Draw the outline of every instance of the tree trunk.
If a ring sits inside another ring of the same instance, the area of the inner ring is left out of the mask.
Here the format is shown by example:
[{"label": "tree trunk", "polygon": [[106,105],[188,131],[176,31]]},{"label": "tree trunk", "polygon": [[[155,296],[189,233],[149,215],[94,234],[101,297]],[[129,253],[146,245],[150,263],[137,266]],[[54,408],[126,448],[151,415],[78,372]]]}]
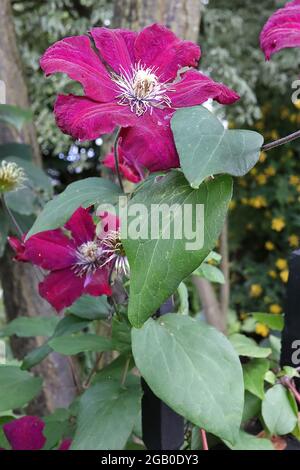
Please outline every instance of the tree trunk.
[{"label": "tree trunk", "polygon": [[[36,272],[32,266],[21,263],[12,262],[12,253],[8,248],[0,262],[0,277],[4,295],[4,302],[7,318],[10,321],[19,316],[27,316],[48,315],[52,313],[50,306],[39,296],[37,287],[38,281]],[[28,94],[16,41],[11,5],[9,0],[1,0],[0,7],[0,78],[5,84],[6,103],[19,106],[25,108],[29,107]],[[41,415],[52,411],[57,407],[67,406],[75,396],[75,391],[72,373],[67,359],[56,354],[51,354],[46,360],[34,369],[35,373],[43,377],[44,381],[43,393],[30,405],[30,413]],[[23,339],[13,338],[11,344],[14,355],[20,360],[31,350],[41,345],[42,338]],[[22,133],[21,140],[30,144],[33,150],[35,164],[42,165],[34,125],[29,123]],[[0,124],[0,143],[12,142],[20,139],[13,130]]]},{"label": "tree trunk", "polygon": [[[201,4],[200,0],[116,0],[114,11],[114,27],[130,28],[134,30],[138,30],[152,23],[157,22],[166,25],[180,37],[187,40],[198,42],[201,16]],[[208,323],[209,323],[225,333],[226,327],[225,320],[222,316],[218,300],[213,288],[209,282],[203,279],[194,279],[194,284],[199,294]]]}]

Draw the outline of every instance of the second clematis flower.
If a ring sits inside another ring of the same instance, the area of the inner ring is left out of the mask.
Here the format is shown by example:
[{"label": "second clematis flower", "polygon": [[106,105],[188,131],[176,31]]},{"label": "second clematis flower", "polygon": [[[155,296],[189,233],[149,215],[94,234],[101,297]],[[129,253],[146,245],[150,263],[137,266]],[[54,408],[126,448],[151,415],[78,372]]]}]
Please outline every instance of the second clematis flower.
[{"label": "second clematis flower", "polygon": [[[30,262],[50,272],[39,285],[39,293],[44,298],[58,311],[70,305],[83,294],[88,294],[94,296],[111,295],[110,276],[113,270],[123,274],[128,274],[128,263],[119,238],[119,219],[113,215],[105,213],[101,214],[102,224],[102,232],[97,235],[94,221],[88,210],[80,207],[74,213],[65,226],[65,230],[59,229],[45,231],[32,236],[22,244],[18,244],[14,238],[10,238],[9,242],[13,249],[17,250],[17,260]],[[71,233],[69,237],[67,231]]]},{"label": "second clematis flower", "polygon": [[58,95],[54,109],[58,126],[66,133],[79,140],[92,140],[105,133],[110,133],[118,126],[122,127],[120,147],[124,154],[126,166],[141,179],[145,169],[151,171],[163,170],[180,166],[170,126],[170,119],[177,108],[199,105],[211,98],[222,104],[231,104],[239,98],[237,94],[221,83],[217,83],[196,70],[201,54],[199,46],[189,41],[183,41],[163,25],[154,24],[143,29],[139,33],[121,29],[93,28],[88,36],[68,37],[56,43],[47,50],[41,59],[41,67],[47,75],[57,72],[66,73],[72,79],[80,82],[84,90],[84,96]]}]

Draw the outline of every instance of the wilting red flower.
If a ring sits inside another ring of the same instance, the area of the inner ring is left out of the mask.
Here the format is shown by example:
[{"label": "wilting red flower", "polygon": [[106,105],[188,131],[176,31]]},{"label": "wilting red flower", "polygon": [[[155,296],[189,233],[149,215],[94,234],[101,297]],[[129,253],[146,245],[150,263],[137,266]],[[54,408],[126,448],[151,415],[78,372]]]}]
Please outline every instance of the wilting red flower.
[{"label": "wilting red flower", "polygon": [[[184,70],[183,67],[196,67],[200,58],[200,47],[191,42],[180,40],[176,35],[165,27],[155,23],[138,33],[119,29],[96,28],[91,30],[90,35],[96,49],[92,48],[90,39],[86,36],[69,37],[57,42],[47,50],[41,59],[41,66],[47,75],[62,71],[83,85],[85,96],[59,95],[55,105],[55,113],[58,125],[63,131],[77,139],[87,140],[95,139],[102,134],[112,132],[117,125],[127,129],[122,131],[122,148],[133,173],[142,175],[145,167],[151,171],[177,167],[179,163],[170,126],[170,118],[177,108],[199,105],[211,98],[223,104],[233,103],[239,98],[237,94],[222,84],[216,82],[194,69]],[[132,144],[139,138],[141,142],[135,145],[136,152],[132,152]]]},{"label": "wilting red flower", "polygon": [[269,60],[273,54],[284,48],[288,48],[300,46],[300,0],[294,0],[286,4],[285,7],[278,10],[269,18],[262,31],[260,37],[260,46],[264,53],[267,60]]},{"label": "wilting red flower", "polygon": [[[46,438],[43,434],[45,424],[39,417],[31,416],[26,416],[14,420],[3,425],[3,430],[7,440],[11,446],[11,450],[41,450],[44,446],[46,442]],[[65,439],[57,450],[68,450],[71,444],[71,439]]]},{"label": "wilting red flower", "polygon": [[104,222],[102,233],[97,237],[96,232],[96,226],[91,215],[89,214],[88,209],[78,208],[64,227],[71,233],[71,238],[61,229],[45,231],[32,236],[25,243],[25,249],[21,248],[24,259],[50,272],[39,285],[40,295],[44,298],[58,311],[69,306],[84,293],[94,296],[105,295],[111,295],[111,288],[109,284],[110,273],[113,268],[120,272],[121,268],[126,272],[127,261],[119,239],[119,220],[115,216],[106,214],[106,218],[102,215]]}]

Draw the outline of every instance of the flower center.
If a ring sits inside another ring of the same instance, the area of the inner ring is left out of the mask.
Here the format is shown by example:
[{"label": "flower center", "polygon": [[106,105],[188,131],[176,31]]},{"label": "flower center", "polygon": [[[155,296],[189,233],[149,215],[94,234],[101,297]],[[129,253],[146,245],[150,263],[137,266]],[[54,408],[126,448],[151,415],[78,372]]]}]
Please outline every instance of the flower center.
[{"label": "flower center", "polygon": [[113,263],[115,272],[118,274],[129,276],[129,265],[124,248],[121,241],[120,236],[120,231],[111,231],[103,240],[101,244],[102,246],[102,254],[107,258],[104,264]]},{"label": "flower center", "polygon": [[6,162],[4,159],[0,165],[0,193],[5,192],[17,190],[23,186],[23,182],[27,179],[23,169],[13,162]]},{"label": "flower center", "polygon": [[112,79],[117,85],[120,90],[119,99],[118,103],[122,105],[129,105],[132,112],[139,116],[143,115],[148,110],[152,111],[153,107],[160,107],[171,106],[171,101],[167,94],[167,85],[163,83],[160,83],[153,69],[144,67],[139,63],[134,67],[132,67],[131,73],[124,71],[119,75],[113,75]]},{"label": "flower center", "polygon": [[80,276],[90,274],[95,272],[99,268],[100,264],[102,250],[101,249],[96,241],[89,241],[83,244],[76,250],[77,261],[75,265],[75,273]]}]

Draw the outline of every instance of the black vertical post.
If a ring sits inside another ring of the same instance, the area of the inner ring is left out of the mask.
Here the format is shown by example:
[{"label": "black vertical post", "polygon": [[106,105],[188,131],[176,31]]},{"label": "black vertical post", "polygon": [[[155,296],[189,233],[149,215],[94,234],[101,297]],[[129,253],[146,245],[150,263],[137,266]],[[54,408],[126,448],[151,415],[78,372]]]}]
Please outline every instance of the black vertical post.
[{"label": "black vertical post", "polygon": [[[289,281],[288,279],[285,307],[285,325],[282,334],[281,357],[280,362],[282,366],[288,365],[294,367],[300,367],[300,250],[296,250],[291,255],[289,263]],[[300,386],[300,379],[296,379],[295,382],[298,390]]]},{"label": "black vertical post", "polygon": [[[142,422],[143,440],[147,449],[150,450],[176,450],[180,448],[184,440],[184,421],[182,417],[176,413],[158,398],[151,390],[142,378],[142,387],[144,392],[142,400]],[[169,299],[159,310],[156,315],[160,316],[172,312],[174,308],[173,300]]]}]

